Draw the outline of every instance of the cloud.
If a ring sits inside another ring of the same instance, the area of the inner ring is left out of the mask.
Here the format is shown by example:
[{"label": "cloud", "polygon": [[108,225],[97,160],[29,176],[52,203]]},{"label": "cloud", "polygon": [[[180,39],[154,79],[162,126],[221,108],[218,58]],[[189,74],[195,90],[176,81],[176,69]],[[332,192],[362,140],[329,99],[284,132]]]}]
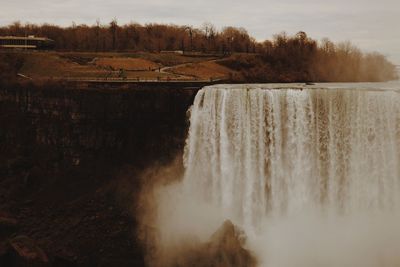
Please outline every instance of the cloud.
[{"label": "cloud", "polygon": [[367,51],[380,51],[387,55],[396,63],[400,64],[399,46],[400,38],[400,31],[395,31],[400,15],[400,0],[337,0],[333,1],[309,0],[249,0],[245,1],[229,0],[195,0],[191,1],[179,0],[153,0],[149,1],[135,0],[116,0],[112,1],[98,0],[81,1],[77,0],[15,0],[11,1],[1,0],[2,13],[0,24],[5,25],[17,20],[24,22],[41,23],[46,22],[69,26],[73,21],[79,23],[94,24],[97,18],[106,23],[116,17],[120,23],[134,22],[145,23],[153,22],[183,24],[198,26],[207,21],[213,23],[220,28],[228,25],[245,27],[258,40],[269,38],[274,34],[283,31],[294,33],[300,30],[306,31],[310,36],[318,39],[328,37],[335,41],[349,40]]}]

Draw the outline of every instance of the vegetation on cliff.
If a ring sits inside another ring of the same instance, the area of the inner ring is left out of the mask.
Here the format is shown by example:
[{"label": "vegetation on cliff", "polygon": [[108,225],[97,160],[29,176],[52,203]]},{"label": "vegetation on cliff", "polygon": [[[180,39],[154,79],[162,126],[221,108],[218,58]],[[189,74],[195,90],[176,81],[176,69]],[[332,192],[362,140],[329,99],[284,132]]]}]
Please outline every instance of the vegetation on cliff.
[{"label": "vegetation on cliff", "polygon": [[[154,62],[147,62],[150,64],[164,66],[158,59],[162,56],[153,56],[162,51],[179,51],[185,55],[178,54],[174,57],[192,56],[205,57],[201,60],[191,61],[192,66],[180,66],[179,70],[170,69],[170,73],[180,73],[199,78],[222,78],[235,82],[304,82],[308,81],[323,82],[350,82],[373,81],[386,81],[398,78],[395,66],[382,55],[376,52],[370,53],[365,53],[350,43],[346,42],[336,44],[328,39],[317,41],[308,37],[306,33],[300,32],[293,36],[289,36],[285,33],[275,35],[273,39],[258,43],[244,28],[226,27],[219,31],[211,23],[206,23],[200,28],[184,26],[157,24],[149,24],[143,25],[135,23],[120,26],[114,19],[110,24],[103,25],[98,22],[94,26],[72,24],[69,28],[46,24],[40,25],[15,23],[8,26],[0,27],[0,35],[23,35],[27,33],[47,37],[55,40],[55,48],[59,51],[84,51],[98,54],[102,51],[127,52],[138,54],[138,51],[153,55],[143,57],[147,60],[155,57]],[[0,68],[11,69],[14,74],[21,61],[12,62],[5,66],[3,61],[0,57]],[[206,70],[208,66],[212,66],[219,71],[218,75],[207,74],[214,69]],[[211,61],[227,68],[223,69],[218,68],[213,64],[204,64],[200,62]],[[166,74],[160,72],[156,75],[150,75],[153,79]]]},{"label": "vegetation on cliff", "polygon": [[23,25],[18,22],[4,27],[0,27],[0,35],[11,35],[24,36],[27,32],[31,35],[45,36],[55,41],[55,47],[57,50],[82,51],[124,51],[128,50],[139,51],[147,51],[152,52],[166,50],[172,51],[177,50],[230,53],[228,52],[255,52],[256,48],[259,44],[248,33],[244,28],[226,27],[221,31],[217,31],[214,25],[207,23],[200,28],[196,28],[188,26],[181,26],[169,24],[154,24],[154,23],[143,25],[137,23],[133,23],[124,25],[118,25],[117,21],[113,20],[110,24],[103,25],[99,22],[91,26],[74,24],[68,27],[63,27],[47,24],[39,25],[31,24]]},{"label": "vegetation on cliff", "polygon": [[304,32],[300,32],[294,36],[289,36],[284,33],[275,36],[272,41],[267,40],[263,43],[258,55],[249,55],[237,54],[219,63],[237,71],[242,75],[235,78],[235,80],[242,81],[277,82],[304,82],[308,81],[323,82],[357,82],[368,81],[373,82],[393,80],[398,78],[395,66],[382,55],[378,53],[364,53],[352,44],[348,42],[336,44],[327,39],[318,42],[310,38]]}]

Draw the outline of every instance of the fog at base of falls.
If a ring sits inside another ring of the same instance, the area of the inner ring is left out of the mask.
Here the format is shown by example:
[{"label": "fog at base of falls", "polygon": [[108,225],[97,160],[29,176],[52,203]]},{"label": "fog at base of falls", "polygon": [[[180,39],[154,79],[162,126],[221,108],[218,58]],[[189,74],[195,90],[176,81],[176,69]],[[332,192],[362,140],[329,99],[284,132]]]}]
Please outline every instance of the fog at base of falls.
[{"label": "fog at base of falls", "polygon": [[322,89],[280,89],[266,88],[261,85],[237,85],[226,88],[221,85],[202,89],[197,95],[190,113],[190,128],[185,149],[185,174],[182,182],[158,189],[158,221],[161,243],[166,246],[177,245],[190,237],[205,241],[227,218],[244,229],[248,237],[247,247],[256,255],[261,266],[272,267],[331,266],[335,267],[356,266],[398,266],[400,262],[400,231],[398,227],[400,220],[400,177],[398,168],[400,150],[400,94],[394,90]]}]

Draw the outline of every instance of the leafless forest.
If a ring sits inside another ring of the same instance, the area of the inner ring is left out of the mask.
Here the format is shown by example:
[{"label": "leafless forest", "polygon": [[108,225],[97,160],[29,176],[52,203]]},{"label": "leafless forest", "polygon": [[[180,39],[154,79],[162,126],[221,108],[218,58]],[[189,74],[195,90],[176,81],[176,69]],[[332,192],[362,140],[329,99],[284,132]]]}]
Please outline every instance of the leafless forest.
[{"label": "leafless forest", "polygon": [[[27,35],[45,36],[55,41],[55,49],[59,51],[79,51],[94,52],[123,51],[137,51],[152,52],[171,51],[196,52],[200,55],[211,54],[225,58],[218,63],[230,68],[241,75],[232,76],[231,81],[254,82],[293,82],[304,81],[337,82],[382,81],[392,80],[397,78],[395,67],[385,56],[376,52],[370,53],[363,52],[349,42],[335,43],[327,39],[319,41],[312,39],[304,32],[299,32],[293,36],[282,33],[276,34],[272,39],[261,42],[257,41],[243,28],[228,27],[218,30],[210,23],[206,23],[200,28],[185,26],[157,24],[149,24],[143,25],[135,23],[118,25],[117,20],[105,24],[97,23],[91,26],[73,24],[67,28],[48,24],[41,25],[16,23],[0,28],[0,35],[11,35],[22,36]],[[3,61],[1,68],[13,69],[19,64],[14,57]]]}]

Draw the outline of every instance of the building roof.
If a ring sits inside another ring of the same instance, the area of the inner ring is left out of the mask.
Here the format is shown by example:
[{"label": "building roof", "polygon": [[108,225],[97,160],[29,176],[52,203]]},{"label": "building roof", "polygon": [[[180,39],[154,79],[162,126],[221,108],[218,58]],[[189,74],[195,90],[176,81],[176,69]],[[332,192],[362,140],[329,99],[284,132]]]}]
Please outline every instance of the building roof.
[{"label": "building roof", "polygon": [[45,41],[53,41],[53,40],[48,38],[42,37],[29,36],[27,37],[11,36],[0,36],[0,39],[3,40],[28,40]]}]

